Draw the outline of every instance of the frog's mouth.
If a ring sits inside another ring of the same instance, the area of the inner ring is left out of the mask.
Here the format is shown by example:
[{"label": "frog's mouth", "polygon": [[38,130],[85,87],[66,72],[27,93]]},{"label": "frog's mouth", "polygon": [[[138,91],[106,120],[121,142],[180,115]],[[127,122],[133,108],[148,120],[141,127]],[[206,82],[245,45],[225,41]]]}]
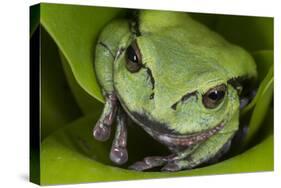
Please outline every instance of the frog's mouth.
[{"label": "frog's mouth", "polygon": [[162,134],[156,131],[153,131],[152,129],[153,135],[154,137],[164,144],[173,146],[190,146],[201,142],[206,140],[210,137],[214,135],[224,128],[224,123],[221,123],[219,124],[213,128],[209,129],[205,131],[191,134],[185,135],[166,134]]},{"label": "frog's mouth", "polygon": [[139,113],[134,112],[132,113],[128,113],[131,117],[134,120],[149,134],[154,138],[160,142],[166,145],[171,146],[181,146],[185,147],[193,145],[202,142],[206,140],[217,133],[224,128],[225,122],[223,121],[218,124],[214,127],[201,132],[194,133],[188,134],[181,134],[177,133],[172,130],[168,129],[166,125],[155,121],[151,121],[147,116],[139,114]]}]

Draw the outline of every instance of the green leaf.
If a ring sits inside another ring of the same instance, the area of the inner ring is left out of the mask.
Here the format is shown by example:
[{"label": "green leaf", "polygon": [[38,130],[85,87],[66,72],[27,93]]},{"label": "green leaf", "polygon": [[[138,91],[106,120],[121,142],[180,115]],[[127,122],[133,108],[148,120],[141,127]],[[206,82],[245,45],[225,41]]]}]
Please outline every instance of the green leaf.
[{"label": "green leaf", "polygon": [[268,113],[267,113],[270,107],[271,101],[272,103],[273,91],[273,51],[269,50],[264,50],[262,51],[258,51],[252,54],[257,65],[258,77],[259,87],[256,95],[254,99],[241,113],[243,115],[247,113],[251,113],[251,116],[249,124],[249,130],[241,148],[246,148],[256,135],[258,131],[262,128],[262,125],[269,127],[274,123],[268,124],[266,122],[262,124]]},{"label": "green leaf", "polygon": [[[249,130],[245,139],[244,144],[245,145],[247,145],[261,127],[266,114],[272,101],[273,91],[273,66],[272,66],[263,82],[261,84],[255,100],[256,102],[254,110],[253,110],[249,125]],[[270,125],[264,124],[264,126],[272,126]]]},{"label": "green leaf", "polygon": [[259,50],[261,51],[256,51],[252,53],[253,57],[254,57],[257,67],[258,77],[258,83],[261,83],[263,81],[267,74],[273,64],[273,50]]},{"label": "green leaf", "polygon": [[97,110],[101,112],[103,105],[104,104],[99,101],[98,101],[83,89],[78,83],[74,77],[71,69],[68,62],[67,61],[63,54],[60,51],[60,56],[61,60],[67,80],[73,95],[80,108],[84,114],[90,113]]},{"label": "green leaf", "polygon": [[273,48],[273,18],[246,16],[234,16],[220,15],[217,21],[216,31],[218,32],[228,40],[233,43],[237,44],[245,48],[251,52],[259,50],[263,50],[267,49],[272,50]]},{"label": "green leaf", "polygon": [[273,81],[273,51],[269,50],[264,50],[262,51],[258,51],[254,53],[253,54],[257,67],[258,75],[258,79],[259,87],[256,95],[253,101],[244,109],[243,108],[242,114],[246,114],[245,113],[250,111],[254,107],[258,100],[262,100],[260,97],[261,94],[265,92],[265,89],[268,89],[267,85],[268,83]]},{"label": "green leaf", "polygon": [[[50,184],[62,184],[100,181],[127,180],[132,179],[155,178],[182,176],[187,176],[213,174],[234,173],[273,170],[273,139],[272,135],[269,136],[260,143],[241,154],[216,164],[200,168],[172,173],[162,172],[138,172],[116,167],[109,161],[109,153],[111,140],[105,143],[96,141],[89,132],[91,132],[94,124],[98,118],[98,114],[91,114],[56,132],[56,133],[44,140],[41,153],[41,180],[43,185]],[[139,155],[142,155],[143,150],[141,149],[137,152],[132,151],[129,147],[129,156],[135,158],[140,158]],[[138,148],[143,148],[142,143],[145,139],[141,140],[138,140]],[[132,135],[129,131],[130,136],[138,138],[138,132],[136,132]]]},{"label": "green leaf", "polygon": [[92,96],[103,102],[103,98],[101,94],[100,89],[96,80],[93,64],[94,59],[95,43],[100,30],[113,18],[120,14],[121,9],[113,8],[107,8],[87,6],[60,5],[58,4],[48,4],[42,3],[40,6],[40,22],[47,31],[52,37],[67,60],[75,78],[81,87]]},{"label": "green leaf", "polygon": [[55,44],[43,28],[41,28],[41,134],[41,138],[43,139],[57,129],[61,127],[78,118],[81,114],[81,113],[72,95],[65,78],[56,45]]}]

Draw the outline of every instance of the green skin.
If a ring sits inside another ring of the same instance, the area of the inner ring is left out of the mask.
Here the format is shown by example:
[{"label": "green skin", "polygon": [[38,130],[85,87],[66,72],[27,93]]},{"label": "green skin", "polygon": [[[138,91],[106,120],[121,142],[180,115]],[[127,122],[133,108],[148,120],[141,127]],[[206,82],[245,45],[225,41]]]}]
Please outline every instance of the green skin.
[{"label": "green skin", "polygon": [[[143,160],[135,163],[129,167],[135,170],[144,170],[160,166],[165,171],[175,171],[192,168],[211,159],[217,158],[229,148],[232,137],[239,128],[239,113],[240,99],[238,94],[241,86],[237,87],[228,81],[238,78],[244,78],[255,79],[257,75],[256,66],[252,58],[245,50],[228,42],[223,38],[203,25],[195,21],[186,13],[147,10],[139,12],[135,21],[122,19],[114,20],[105,27],[101,34],[96,48],[95,67],[98,80],[102,88],[106,101],[104,109],[100,119],[95,126],[93,134],[96,139],[104,141],[109,138],[112,123],[117,116],[117,128],[110,155],[111,160],[117,164],[124,164],[128,158],[126,147],[127,132],[126,127],[126,120],[127,116],[139,125],[156,140],[166,145],[171,150],[171,155],[147,157]],[[203,103],[203,95],[211,89],[222,84],[226,86],[225,96],[216,108],[207,108]],[[142,66],[139,71],[131,73],[126,67],[126,50],[134,41],[138,47]]]}]

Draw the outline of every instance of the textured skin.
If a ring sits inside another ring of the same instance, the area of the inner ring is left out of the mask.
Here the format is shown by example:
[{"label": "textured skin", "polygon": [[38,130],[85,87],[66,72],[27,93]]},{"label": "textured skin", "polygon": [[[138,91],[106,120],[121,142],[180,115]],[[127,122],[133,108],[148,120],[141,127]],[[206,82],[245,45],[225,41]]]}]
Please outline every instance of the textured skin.
[{"label": "textured skin", "polygon": [[[161,141],[155,134],[155,130],[161,135],[161,130],[165,130],[165,134],[184,135],[203,132],[223,123],[224,128],[203,142],[196,144],[196,150],[190,152],[190,148],[182,149],[170,149],[176,154],[185,156],[166,162],[163,170],[171,171],[192,168],[206,161],[216,155],[219,151],[233,136],[238,129],[239,115],[239,97],[234,87],[227,82],[231,79],[242,77],[253,78],[257,76],[255,63],[250,55],[243,49],[228,42],[220,36],[199,23],[193,20],[186,13],[158,11],[139,11],[138,29],[141,35],[137,36],[133,33],[127,20],[114,20],[102,31],[99,42],[104,45],[97,44],[95,64],[98,80],[105,93],[116,93],[120,104],[131,118],[157,140]],[[202,102],[202,95],[210,89],[221,84],[227,85],[227,93],[222,103],[214,109],[207,109]],[[125,50],[134,40],[136,41],[141,54],[143,67],[136,73],[129,72],[125,66]],[[144,162],[139,162],[134,169],[141,170],[152,168]],[[182,101],[183,96],[193,93],[187,100]],[[176,109],[171,107],[176,103]],[[169,148],[172,144],[166,144]]]}]

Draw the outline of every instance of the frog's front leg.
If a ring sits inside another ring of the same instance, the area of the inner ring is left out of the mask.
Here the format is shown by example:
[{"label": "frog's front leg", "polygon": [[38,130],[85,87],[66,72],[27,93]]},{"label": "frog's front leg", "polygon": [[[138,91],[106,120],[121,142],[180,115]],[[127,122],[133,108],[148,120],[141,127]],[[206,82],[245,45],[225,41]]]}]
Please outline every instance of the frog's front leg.
[{"label": "frog's front leg", "polygon": [[[128,23],[124,20],[116,20],[107,25],[101,33],[97,42],[96,50],[95,55],[95,67],[97,79],[103,91],[105,99],[105,105],[101,116],[94,129],[93,134],[96,139],[100,141],[105,141],[110,137],[111,127],[114,120],[117,108],[119,104],[115,92],[113,84],[113,64],[116,58],[116,55],[119,48],[120,39],[127,35],[130,36],[130,32]],[[112,33],[114,30],[114,34]]]},{"label": "frog's front leg", "polygon": [[96,139],[100,141],[105,141],[109,139],[111,131],[111,126],[115,118],[117,108],[118,104],[117,98],[115,94],[114,93],[110,93],[105,95],[106,100],[104,108],[102,114],[100,118],[96,124],[94,130],[93,129],[93,134]]},{"label": "frog's front leg", "polygon": [[114,141],[113,141],[111,150],[110,155],[110,159],[115,163],[121,165],[128,161],[127,144],[127,136],[126,119],[126,115],[121,107],[118,108],[117,117],[117,127],[116,129]]}]

